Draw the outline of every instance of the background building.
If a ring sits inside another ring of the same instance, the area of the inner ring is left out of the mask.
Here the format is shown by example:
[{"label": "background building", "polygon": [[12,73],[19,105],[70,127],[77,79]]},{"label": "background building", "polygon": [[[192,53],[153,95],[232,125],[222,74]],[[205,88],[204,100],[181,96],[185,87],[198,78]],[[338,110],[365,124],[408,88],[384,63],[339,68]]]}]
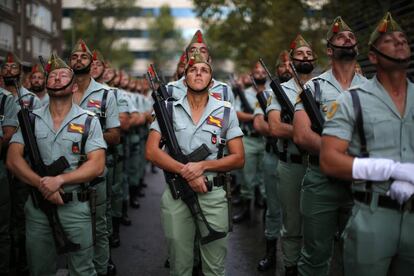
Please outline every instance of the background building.
[{"label": "background building", "polygon": [[38,62],[38,56],[42,54],[47,60],[52,50],[60,54],[62,47],[61,16],[61,0],[0,0],[0,60],[3,60],[8,51],[13,51],[23,61],[25,65],[29,65],[34,62]]},{"label": "background building", "polygon": [[[175,27],[181,31],[185,41],[189,40],[196,30],[200,28],[201,23],[193,10],[193,3],[189,0],[176,0],[172,1],[162,0],[136,0],[134,6],[129,11],[127,20],[123,22],[116,27],[117,34],[121,37],[119,42],[126,42],[130,51],[134,57],[134,61],[131,74],[138,75],[144,74],[150,62],[150,52],[152,48],[148,30],[149,23],[153,18],[159,14],[160,7],[167,4],[170,6],[172,15],[175,19]],[[63,15],[62,26],[65,31],[71,29],[71,16],[77,9],[90,9],[92,13],[93,8],[84,5],[83,0],[63,0]],[[108,24],[112,18],[108,16]],[[76,42],[74,40],[72,44]]]}]

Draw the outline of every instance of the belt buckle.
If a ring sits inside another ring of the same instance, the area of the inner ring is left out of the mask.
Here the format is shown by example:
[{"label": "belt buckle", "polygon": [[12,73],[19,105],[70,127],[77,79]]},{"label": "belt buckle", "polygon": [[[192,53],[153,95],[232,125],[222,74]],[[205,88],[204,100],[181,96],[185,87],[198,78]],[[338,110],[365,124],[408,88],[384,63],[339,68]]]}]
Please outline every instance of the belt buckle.
[{"label": "belt buckle", "polygon": [[226,139],[220,137],[218,140],[218,144],[221,145],[226,145]]}]

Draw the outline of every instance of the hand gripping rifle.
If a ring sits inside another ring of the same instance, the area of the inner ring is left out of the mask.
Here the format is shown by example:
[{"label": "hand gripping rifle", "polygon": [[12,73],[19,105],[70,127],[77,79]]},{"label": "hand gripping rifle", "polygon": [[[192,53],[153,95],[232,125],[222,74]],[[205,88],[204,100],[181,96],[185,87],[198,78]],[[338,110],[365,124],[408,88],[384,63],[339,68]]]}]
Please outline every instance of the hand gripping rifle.
[{"label": "hand gripping rifle", "polygon": [[310,119],[311,123],[312,130],[321,135],[323,129],[324,119],[313,97],[312,93],[308,87],[304,87],[300,80],[297,72],[295,67],[291,62],[290,64],[293,74],[293,76],[295,80],[302,90],[300,94],[300,99],[302,100],[304,107],[305,110]]},{"label": "hand gripping rifle", "polygon": [[[25,144],[25,148],[27,152],[32,168],[40,177],[49,176],[56,176],[62,173],[65,169],[69,167],[69,163],[63,155],[50,165],[46,165],[43,161],[41,157],[30,118],[30,113],[28,109],[23,103],[21,94],[17,82],[15,82],[15,86],[18,96],[21,109],[18,114],[19,124]],[[46,215],[49,224],[52,230],[53,237],[55,244],[56,250],[58,254],[63,254],[76,251],[80,249],[80,244],[73,243],[68,238],[65,233],[57,212],[57,206],[44,198],[40,192],[34,187],[31,190],[31,195],[35,206],[36,206]]]},{"label": "hand gripping rifle", "polygon": [[293,121],[294,113],[294,107],[290,101],[282,87],[281,88],[280,82],[277,76],[273,77],[272,76],[269,71],[264,62],[260,57],[259,61],[266,72],[271,81],[270,82],[270,86],[275,95],[275,96],[277,100],[281,106],[281,115],[282,121],[287,122],[285,123],[290,123]]},{"label": "hand gripping rifle", "polygon": [[[153,90],[152,96],[154,100],[153,108],[162,134],[165,140],[165,144],[168,150],[168,154],[176,160],[184,164],[191,162],[198,162],[207,158],[210,152],[207,146],[203,144],[195,150],[190,155],[185,155],[180,148],[177,138],[174,132],[172,122],[167,109],[165,100],[161,94],[160,90],[155,90],[154,84],[151,73],[146,72]],[[193,191],[185,179],[184,179],[178,174],[167,172],[165,172],[169,188],[174,199],[182,199],[189,209],[193,217],[197,233],[201,238],[201,244],[206,244],[215,240],[220,239],[226,236],[226,232],[219,232],[213,229],[206,219],[200,206],[196,192]],[[203,236],[200,229],[198,218],[201,218],[202,222],[205,226],[209,234]]]}]

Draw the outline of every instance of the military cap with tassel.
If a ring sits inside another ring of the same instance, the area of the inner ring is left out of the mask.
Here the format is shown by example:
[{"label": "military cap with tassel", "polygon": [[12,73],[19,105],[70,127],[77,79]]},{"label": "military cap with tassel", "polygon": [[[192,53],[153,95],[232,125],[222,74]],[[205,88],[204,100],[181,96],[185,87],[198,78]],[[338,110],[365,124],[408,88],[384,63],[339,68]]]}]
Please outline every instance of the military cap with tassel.
[{"label": "military cap with tassel", "polygon": [[353,32],[352,30],[345,22],[341,17],[342,16],[339,16],[335,18],[332,24],[327,33],[327,41],[329,41],[337,34],[341,32],[348,31]]}]

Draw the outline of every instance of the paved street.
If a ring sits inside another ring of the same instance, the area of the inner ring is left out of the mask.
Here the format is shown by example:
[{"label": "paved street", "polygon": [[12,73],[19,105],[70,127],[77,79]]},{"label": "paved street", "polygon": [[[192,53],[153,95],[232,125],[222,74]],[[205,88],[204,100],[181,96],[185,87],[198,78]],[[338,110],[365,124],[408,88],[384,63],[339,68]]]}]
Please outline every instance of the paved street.
[{"label": "paved street", "polygon": [[[162,266],[167,257],[167,250],[161,226],[160,217],[160,199],[165,186],[162,173],[159,169],[157,174],[147,173],[146,182],[149,187],[145,189],[146,197],[141,199],[141,208],[137,210],[129,209],[129,215],[133,221],[133,225],[129,227],[121,227],[121,247],[113,250],[113,258],[118,267],[118,275],[122,276],[137,275],[143,276],[156,275],[168,275],[168,270]],[[265,247],[263,235],[263,225],[261,221],[262,211],[256,208],[256,214],[249,223],[234,226],[234,231],[230,234],[229,247],[227,266],[227,275],[247,276],[254,275],[280,275],[273,272],[265,273],[259,273],[256,269],[257,262],[262,256]]]}]

